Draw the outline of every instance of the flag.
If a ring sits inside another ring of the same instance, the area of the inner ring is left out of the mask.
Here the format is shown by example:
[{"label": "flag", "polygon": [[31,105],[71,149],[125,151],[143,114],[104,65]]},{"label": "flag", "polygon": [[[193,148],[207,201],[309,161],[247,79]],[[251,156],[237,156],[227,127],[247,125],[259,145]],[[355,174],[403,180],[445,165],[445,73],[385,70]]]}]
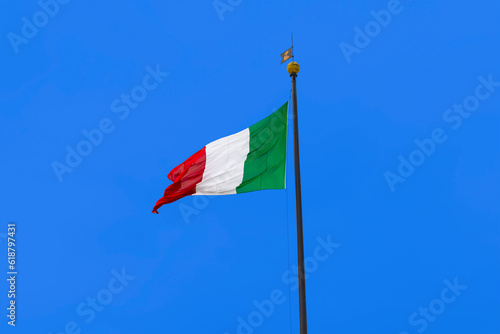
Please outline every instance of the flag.
[{"label": "flag", "polygon": [[292,57],[292,48],[294,47],[291,47],[291,48],[282,53],[281,56],[282,57],[281,64],[283,63]]},{"label": "flag", "polygon": [[164,196],[158,200],[152,212],[156,214],[159,207],[189,195],[222,195],[235,194],[267,189],[285,189],[287,123],[288,107],[288,101],[272,114],[255,124],[244,130],[229,136],[219,139],[208,144],[172,170],[167,176],[173,183],[165,189]]}]

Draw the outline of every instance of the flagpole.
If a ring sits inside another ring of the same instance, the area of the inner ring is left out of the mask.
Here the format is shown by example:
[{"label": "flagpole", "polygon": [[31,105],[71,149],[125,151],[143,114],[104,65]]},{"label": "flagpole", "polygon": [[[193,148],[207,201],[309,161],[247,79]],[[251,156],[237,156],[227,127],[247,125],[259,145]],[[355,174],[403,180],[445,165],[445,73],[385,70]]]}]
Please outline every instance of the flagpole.
[{"label": "flagpole", "polygon": [[287,70],[290,74],[292,87],[293,117],[293,131],[294,153],[295,177],[296,208],[297,222],[297,244],[298,266],[299,294],[300,334],[307,334],[307,324],[306,301],[305,279],[304,258],[303,228],[302,219],[301,183],[300,174],[299,144],[298,127],[297,101],[296,86],[296,78],[300,68],[299,64],[293,61],[287,65]]}]

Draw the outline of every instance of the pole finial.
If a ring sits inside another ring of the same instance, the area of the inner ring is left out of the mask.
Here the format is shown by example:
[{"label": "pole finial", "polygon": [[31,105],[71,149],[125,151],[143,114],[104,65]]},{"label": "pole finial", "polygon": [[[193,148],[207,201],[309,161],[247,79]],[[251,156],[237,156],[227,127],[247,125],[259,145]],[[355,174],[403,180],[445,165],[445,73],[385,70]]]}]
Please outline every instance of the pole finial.
[{"label": "pole finial", "polygon": [[298,63],[294,61],[291,61],[287,66],[287,70],[290,75],[294,74],[298,74],[300,70],[300,67]]}]

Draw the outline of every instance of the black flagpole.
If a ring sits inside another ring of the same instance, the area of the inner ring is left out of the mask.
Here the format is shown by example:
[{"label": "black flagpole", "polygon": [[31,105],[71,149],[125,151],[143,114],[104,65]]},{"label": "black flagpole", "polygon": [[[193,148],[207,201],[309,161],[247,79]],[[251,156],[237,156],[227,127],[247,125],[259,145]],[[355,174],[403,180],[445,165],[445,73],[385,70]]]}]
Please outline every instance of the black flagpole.
[{"label": "black flagpole", "polygon": [[303,232],[302,215],[301,187],[300,170],[299,147],[298,126],[297,105],[296,82],[296,78],[301,66],[292,60],[287,66],[287,70],[290,74],[291,78],[292,88],[293,116],[293,128],[295,179],[296,204],[297,226],[297,243],[298,265],[299,295],[300,332],[300,334],[307,334],[307,324],[306,301],[305,279],[304,260]]}]

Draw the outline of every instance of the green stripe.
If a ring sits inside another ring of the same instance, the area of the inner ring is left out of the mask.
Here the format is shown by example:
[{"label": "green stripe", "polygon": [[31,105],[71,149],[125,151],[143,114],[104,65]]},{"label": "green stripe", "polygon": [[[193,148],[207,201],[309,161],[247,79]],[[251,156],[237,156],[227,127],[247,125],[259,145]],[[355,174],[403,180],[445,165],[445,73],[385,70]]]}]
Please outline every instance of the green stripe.
[{"label": "green stripe", "polygon": [[250,138],[249,142],[250,148],[244,166],[243,182],[236,189],[236,193],[241,193],[267,189],[285,189],[286,157],[286,144],[287,124],[288,102],[272,114],[249,128]]}]

